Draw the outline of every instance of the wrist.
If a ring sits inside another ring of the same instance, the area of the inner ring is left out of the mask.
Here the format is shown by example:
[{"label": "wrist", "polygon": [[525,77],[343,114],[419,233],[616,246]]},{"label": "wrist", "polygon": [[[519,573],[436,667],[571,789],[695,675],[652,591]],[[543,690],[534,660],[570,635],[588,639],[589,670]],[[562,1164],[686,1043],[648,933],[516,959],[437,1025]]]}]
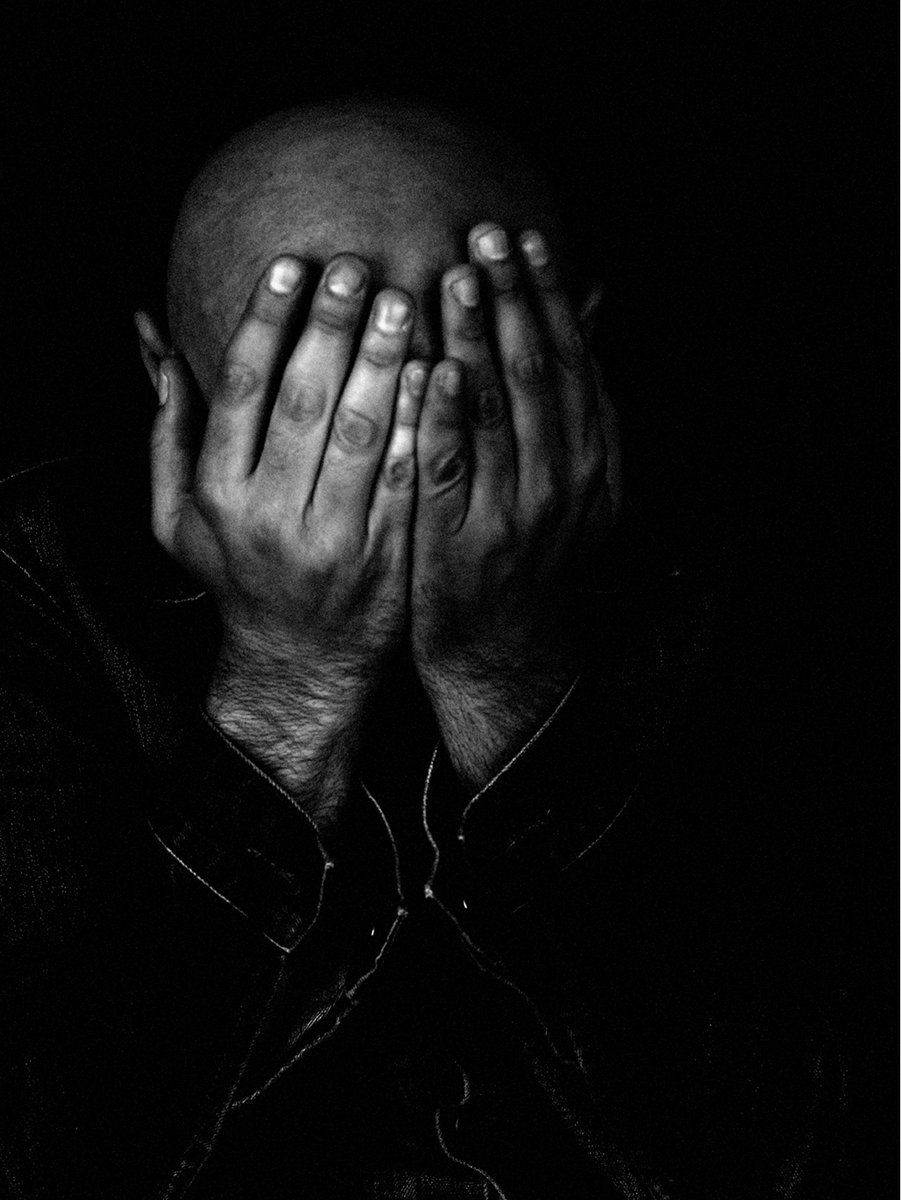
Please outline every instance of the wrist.
[{"label": "wrist", "polygon": [[321,829],[334,823],[340,813],[351,784],[362,724],[362,708],[346,691],[340,699],[336,691],[310,678],[267,671],[242,671],[220,660],[212,677],[204,703],[206,715],[244,753],[297,800]]}]

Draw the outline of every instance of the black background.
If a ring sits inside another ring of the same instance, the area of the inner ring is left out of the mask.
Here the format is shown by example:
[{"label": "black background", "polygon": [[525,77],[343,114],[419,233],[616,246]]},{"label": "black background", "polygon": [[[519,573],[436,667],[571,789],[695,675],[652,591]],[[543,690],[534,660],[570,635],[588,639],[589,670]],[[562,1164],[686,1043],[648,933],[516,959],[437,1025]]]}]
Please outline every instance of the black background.
[{"label": "black background", "polygon": [[[895,320],[885,223],[895,199],[880,168],[889,143],[882,129],[894,30],[867,23],[869,7],[768,4],[647,5],[514,6],[246,4],[19,9],[16,35],[6,31],[7,343],[0,464],[5,470],[86,447],[117,456],[144,439],[156,403],[139,363],[130,315],[139,305],[161,314],[166,242],[182,191],[205,155],[228,133],[275,108],[353,88],[380,87],[483,106],[528,142],[572,192],[607,290],[601,345],[624,420],[631,495],[665,536],[712,553],[745,545],[767,605],[782,613],[770,650],[785,659],[785,694],[773,722],[790,728],[792,795],[815,844],[809,875],[823,902],[820,943],[844,946],[840,985],[868,1063],[894,1071],[894,1025],[881,1024],[894,999],[884,962],[895,962],[894,894],[882,887],[894,858],[896,777],[884,754],[897,726],[884,690],[896,643],[887,619],[895,572],[890,563],[886,451],[894,457],[896,388],[883,363]],[[875,1093],[865,1123],[894,1102]]]}]

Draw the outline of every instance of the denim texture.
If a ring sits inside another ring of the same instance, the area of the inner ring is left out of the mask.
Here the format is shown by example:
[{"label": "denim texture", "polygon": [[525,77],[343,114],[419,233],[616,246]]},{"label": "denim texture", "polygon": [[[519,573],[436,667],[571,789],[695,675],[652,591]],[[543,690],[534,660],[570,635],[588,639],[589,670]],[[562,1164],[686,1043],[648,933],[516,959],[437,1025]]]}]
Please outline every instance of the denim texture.
[{"label": "denim texture", "polygon": [[288,1198],[603,1197],[656,1200],[830,1197],[840,1171],[842,1060],[824,1020],[779,954],[748,822],[723,820],[730,752],[713,751],[703,689],[716,658],[717,608],[729,599],[721,574],[673,570],[626,524],[609,562],[573,599],[586,647],[584,670],[560,708],[480,796],[467,796],[456,779],[408,663],[399,659],[378,706],[342,831],[327,853],[301,809],[203,717],[200,706],[218,635],[213,605],[150,539],[143,472],[127,464],[112,474],[87,457],[41,466],[0,486],[0,711],[2,715],[2,1076],[0,1080],[0,1190],[16,1198],[243,1200]]}]

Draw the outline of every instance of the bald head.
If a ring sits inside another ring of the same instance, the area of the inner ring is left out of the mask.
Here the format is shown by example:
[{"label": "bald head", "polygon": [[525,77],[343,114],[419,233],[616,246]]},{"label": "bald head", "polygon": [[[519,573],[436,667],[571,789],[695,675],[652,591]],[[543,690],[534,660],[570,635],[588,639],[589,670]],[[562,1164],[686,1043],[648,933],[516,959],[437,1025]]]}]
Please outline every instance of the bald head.
[{"label": "bald head", "polygon": [[190,187],[180,210],[170,251],[167,300],[170,331],[174,344],[185,353],[205,394],[209,395],[217,363],[252,287],[268,261],[280,253],[292,253],[321,268],[337,252],[354,252],[369,261],[375,287],[389,284],[406,290],[417,301],[417,316],[410,354],[433,359],[441,355],[436,285],[443,271],[466,258],[466,233],[476,222],[493,219],[514,229],[536,226],[545,231],[565,265],[569,259],[561,222],[549,189],[533,166],[499,133],[443,110],[378,99],[354,99],[345,102],[277,113],[234,136],[206,163]]}]

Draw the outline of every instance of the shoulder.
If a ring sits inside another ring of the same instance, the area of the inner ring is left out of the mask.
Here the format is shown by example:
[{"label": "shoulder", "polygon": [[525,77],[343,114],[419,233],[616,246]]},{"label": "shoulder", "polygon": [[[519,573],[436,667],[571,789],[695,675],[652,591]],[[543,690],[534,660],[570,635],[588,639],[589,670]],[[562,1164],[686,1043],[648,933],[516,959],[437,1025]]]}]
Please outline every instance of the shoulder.
[{"label": "shoulder", "polygon": [[115,464],[90,454],[79,454],[23,466],[0,480],[0,578],[4,583],[71,603],[76,596],[111,590],[149,597],[187,594],[194,586],[156,544],[150,532],[148,469],[143,458],[130,449]]}]

